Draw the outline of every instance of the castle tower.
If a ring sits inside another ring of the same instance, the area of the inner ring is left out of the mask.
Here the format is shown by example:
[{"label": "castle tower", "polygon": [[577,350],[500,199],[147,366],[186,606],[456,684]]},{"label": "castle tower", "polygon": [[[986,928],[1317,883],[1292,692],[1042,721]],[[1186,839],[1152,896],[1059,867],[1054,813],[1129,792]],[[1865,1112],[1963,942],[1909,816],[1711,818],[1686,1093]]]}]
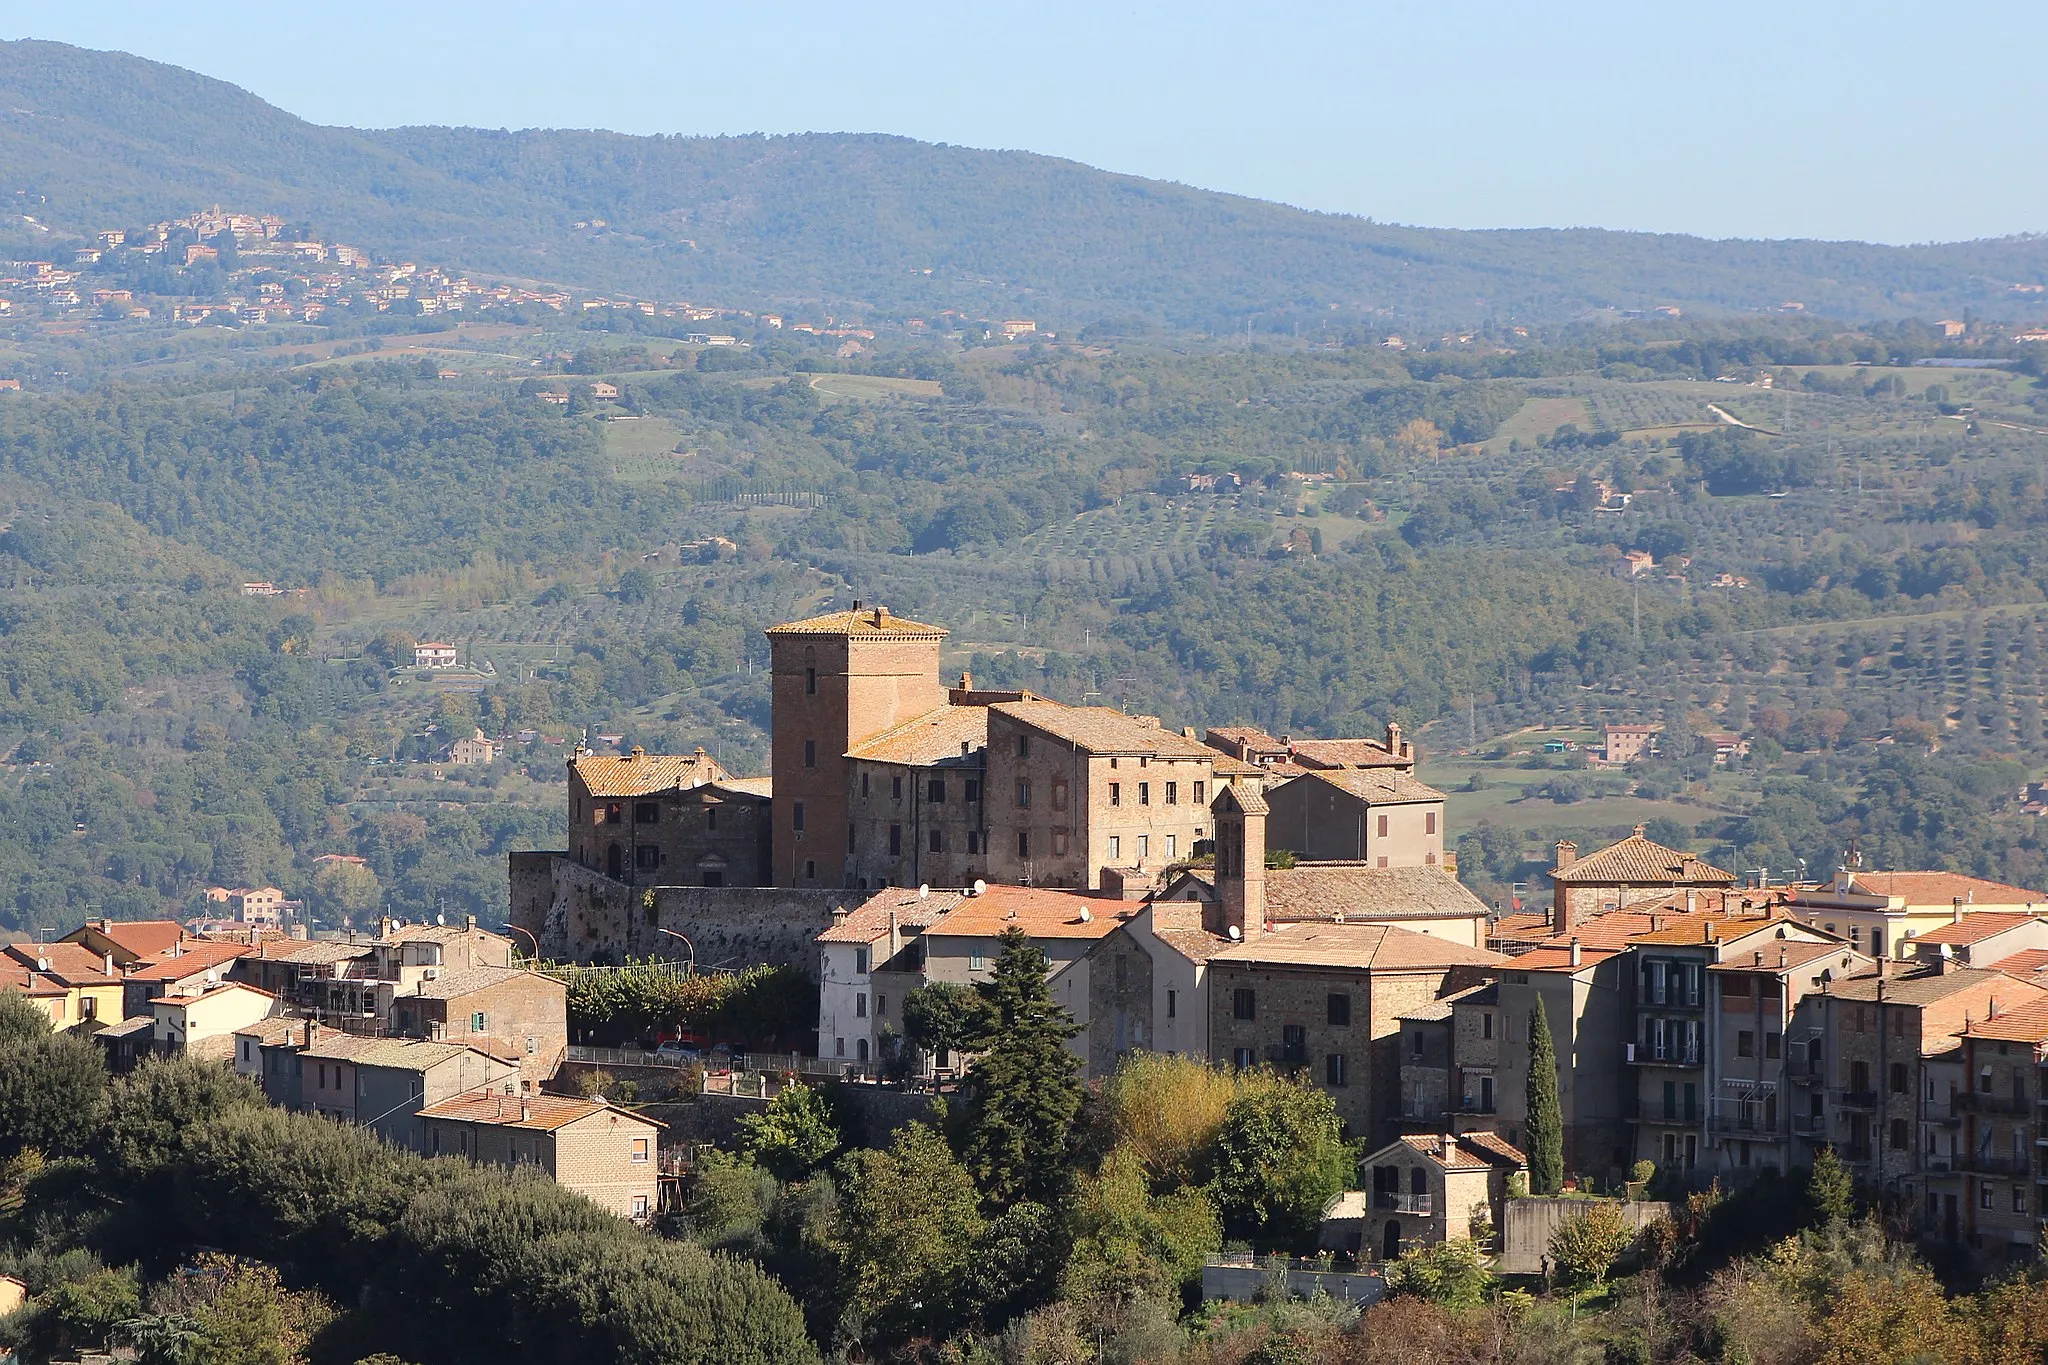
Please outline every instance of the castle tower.
[{"label": "castle tower", "polygon": [[1234,928],[1243,936],[1262,929],[1266,921],[1266,825],[1269,807],[1262,793],[1249,784],[1240,782],[1222,787],[1210,803],[1215,833],[1215,885],[1218,895],[1217,922],[1208,926],[1213,932],[1225,933]]},{"label": "castle tower", "polygon": [[849,749],[882,732],[947,704],[947,695],[939,676],[939,651],[947,630],[890,615],[886,607],[860,607],[850,610],[768,628],[772,662],[772,746],[771,751],[774,884],[780,886],[839,886],[848,849]]}]

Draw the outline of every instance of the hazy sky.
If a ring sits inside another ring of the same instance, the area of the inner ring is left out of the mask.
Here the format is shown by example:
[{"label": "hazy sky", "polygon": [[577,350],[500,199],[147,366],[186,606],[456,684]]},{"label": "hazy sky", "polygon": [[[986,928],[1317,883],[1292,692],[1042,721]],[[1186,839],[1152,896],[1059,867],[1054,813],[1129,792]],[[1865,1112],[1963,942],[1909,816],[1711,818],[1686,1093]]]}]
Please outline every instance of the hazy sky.
[{"label": "hazy sky", "polygon": [[1592,225],[1730,235],[1854,237],[1901,242],[2048,230],[2048,116],[2039,102],[2048,2],[1991,0],[1965,7],[1889,3],[1474,0],[1340,5],[1172,3],[771,3],[615,0],[601,5],[365,0],[292,6],[0,0],[0,33],[125,50],[229,80],[313,121],[359,125],[598,126],[638,133],[878,131],[975,146],[1025,148],[1126,172],[1387,220],[1442,226]]}]

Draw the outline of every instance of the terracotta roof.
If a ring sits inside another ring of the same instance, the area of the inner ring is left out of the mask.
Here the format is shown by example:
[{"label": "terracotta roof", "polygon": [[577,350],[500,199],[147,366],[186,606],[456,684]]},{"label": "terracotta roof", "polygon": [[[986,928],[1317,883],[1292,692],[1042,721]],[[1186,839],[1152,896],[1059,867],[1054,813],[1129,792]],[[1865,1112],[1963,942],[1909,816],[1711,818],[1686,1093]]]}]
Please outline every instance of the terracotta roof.
[{"label": "terracotta roof", "polygon": [[1348,918],[1392,917],[1485,917],[1488,907],[1441,867],[1380,868],[1349,862],[1301,863],[1286,869],[1268,869],[1265,875],[1268,918],[1276,920],[1330,919],[1341,913]]},{"label": "terracotta roof", "polygon": [[474,937],[506,941],[502,936],[483,929],[465,924],[445,925],[418,923],[396,927],[377,942],[387,946],[394,946],[409,943],[432,943],[444,945]]},{"label": "terracotta roof", "polygon": [[[22,942],[7,945],[4,950],[8,957],[26,967],[40,970],[67,985],[106,985],[120,980],[118,974],[108,974],[104,957],[79,944],[66,942],[38,943]],[[47,968],[38,968],[38,963],[48,963]]]},{"label": "terracotta roof", "polygon": [[1547,911],[1523,911],[1503,915],[1493,923],[1490,932],[1491,937],[1502,940],[1534,939],[1547,936],[1550,930],[1551,914]]},{"label": "terracotta roof", "polygon": [[1570,960],[1569,947],[1546,947],[1533,949],[1506,959],[1509,969],[1521,971],[1559,971],[1571,973],[1588,969],[1617,955],[1620,950],[1589,948],[1581,945],[1581,962],[1575,967]]},{"label": "terracotta roof", "polygon": [[370,956],[374,949],[369,942],[351,943],[341,940],[299,940],[282,938],[262,940],[249,956],[254,959],[305,965],[328,965]]},{"label": "terracotta roof", "polygon": [[1874,872],[1859,871],[1853,875],[1854,885],[1873,894],[1900,897],[1908,904],[1950,906],[1957,897],[1978,904],[1997,905],[2048,904],[2048,894],[1965,875],[1938,871],[1908,871]]},{"label": "terracotta roof", "polygon": [[[1622,949],[1652,931],[1651,916],[1630,911],[1610,911],[1576,919],[1568,932],[1560,934],[1551,932],[1547,918],[1538,917],[1537,932],[1504,933],[1506,919],[1496,924],[1490,936],[1493,941],[1523,943],[1535,948],[1549,947],[1566,948],[1576,938],[1584,948],[1606,951]],[[1694,923],[1692,938],[1683,941],[1701,942],[1699,923]]]},{"label": "terracotta roof", "polygon": [[[1985,985],[2004,992],[1992,998],[2011,1005],[2032,997],[2042,989],[2001,972],[1986,969],[1930,967],[1912,972],[1889,971],[1882,980],[1885,1003],[1926,1006]],[[1830,990],[1837,998],[1857,1002],[1876,1001],[1880,978],[1874,970],[1868,970],[1832,983]]]},{"label": "terracotta roof", "polygon": [[928,936],[965,937],[995,937],[1015,926],[1034,939],[1098,939],[1116,930],[1124,921],[1118,913],[1136,910],[1135,904],[1118,898],[1092,897],[1069,891],[991,884],[981,896],[964,897],[955,909],[939,918],[926,931]]},{"label": "terracotta roof", "polygon": [[891,614],[885,605],[831,613],[769,627],[765,633],[769,635],[842,635],[857,638],[913,638],[942,639],[950,633],[944,628],[917,622]]},{"label": "terracotta roof", "polygon": [[2039,998],[2026,1000],[1994,1016],[1981,1021],[1972,1021],[1966,1031],[1972,1036],[2008,1041],[2035,1043],[2048,1042],[2048,993]]},{"label": "terracotta roof", "polygon": [[219,968],[254,951],[250,945],[219,942],[210,940],[185,940],[174,954],[169,950],[150,956],[134,966],[127,974],[126,979],[147,982],[180,980],[210,970]]},{"label": "terracotta roof", "polygon": [[1242,760],[1217,750],[1213,760],[1214,769],[1218,774],[1234,777],[1266,777],[1271,775],[1274,770],[1255,763]]},{"label": "terracotta roof", "polygon": [[[1462,1003],[1497,1003],[1497,983],[1487,982],[1444,995],[1395,1016],[1400,1019],[1418,1022],[1441,1022],[1452,1018],[1455,1005]],[[1482,997],[1490,995],[1496,999],[1482,1001]]]},{"label": "terracotta roof", "polygon": [[[1400,1136],[1380,1152],[1404,1146],[1414,1153],[1451,1170],[1485,1170],[1499,1164],[1521,1167],[1527,1164],[1522,1152],[1492,1133],[1466,1133],[1449,1140],[1442,1134],[1417,1134]],[[1375,1153],[1365,1158],[1368,1163],[1381,1153]]]},{"label": "terracotta roof", "polygon": [[68,989],[50,977],[33,971],[10,959],[0,959],[0,985],[20,991],[32,997],[62,997],[68,995]]},{"label": "terracotta roof", "polygon": [[973,751],[987,747],[988,716],[986,707],[974,705],[946,705],[926,713],[874,737],[848,751],[847,757],[869,761],[924,766],[972,759]]},{"label": "terracotta roof", "polygon": [[[1735,875],[1715,867],[1692,855],[1660,844],[1638,833],[1579,858],[1567,867],[1551,871],[1552,880],[1572,884],[1615,882],[1659,884],[1696,883],[1732,883],[1738,880]],[[1692,870],[1687,872],[1688,859]]]},{"label": "terracotta roof", "polygon": [[1155,936],[1191,962],[1204,963],[1217,953],[1231,946],[1232,941],[1225,936],[1208,931],[1203,924],[1203,906],[1201,902],[1177,901],[1153,901],[1150,906],[1152,930]]},{"label": "terracotta roof", "polygon": [[251,994],[273,1000],[277,998],[274,994],[243,982],[223,981],[195,994],[152,997],[150,1004],[187,1005],[228,993],[238,992]]},{"label": "terracotta roof", "polygon": [[1913,941],[1918,944],[1946,944],[1957,947],[1969,946],[1982,940],[2035,921],[2039,917],[2023,912],[1979,911],[1965,914],[1961,922],[1947,924],[1918,935]]},{"label": "terracotta roof", "polygon": [[772,775],[762,775],[746,777],[725,777],[713,783],[705,784],[729,792],[772,799]]},{"label": "terracotta roof", "polygon": [[1333,967],[1373,971],[1417,970],[1442,967],[1499,965],[1509,961],[1501,955],[1391,925],[1319,922],[1289,922],[1250,933],[1246,940],[1212,955],[1212,962]]},{"label": "terracotta roof", "polygon": [[1990,965],[1992,969],[2025,978],[2048,967],[2048,949],[2027,949],[2013,954]]},{"label": "terracotta roof", "polygon": [[1211,804],[1213,809],[1228,810],[1233,804],[1239,812],[1248,815],[1271,815],[1270,805],[1262,790],[1249,784],[1233,784],[1220,789]]},{"label": "terracotta roof", "polygon": [[1304,767],[1316,769],[1336,769],[1413,768],[1414,758],[1394,755],[1384,745],[1369,739],[1300,739],[1293,742],[1292,751],[1295,762]]},{"label": "terracotta roof", "polygon": [[302,1030],[306,1021],[289,1017],[273,1016],[236,1030],[234,1037],[253,1037],[263,1046],[287,1043]]},{"label": "terracotta roof", "polygon": [[1311,771],[1296,781],[1320,781],[1339,788],[1369,805],[1442,801],[1446,799],[1444,793],[1422,782],[1406,771],[1390,768],[1339,768]]},{"label": "terracotta roof", "polygon": [[557,979],[519,968],[482,966],[463,969],[443,969],[436,979],[421,979],[415,989],[398,993],[394,999],[402,1001],[408,998],[452,999],[523,978],[553,983],[558,989],[565,989]]},{"label": "terracotta roof", "polygon": [[[1709,971],[1768,972],[1781,975],[1800,970],[1822,960],[1830,960],[1838,975],[1860,970],[1869,965],[1870,959],[1838,942],[1826,943],[1786,940],[1771,946],[1725,958],[1721,962],[1709,964]],[[1762,955],[1762,963],[1756,961],[1759,950]]]},{"label": "terracotta roof", "polygon": [[819,933],[814,941],[822,943],[869,944],[888,937],[890,916],[893,910],[899,930],[920,930],[936,922],[968,899],[964,891],[934,889],[922,899],[915,888],[887,888],[874,894],[851,911],[844,920]]},{"label": "terracotta roof", "polygon": [[351,1059],[355,1065],[424,1072],[467,1053],[492,1056],[488,1051],[465,1044],[394,1038],[373,1038],[366,1040],[370,1046],[354,1054]]},{"label": "terracotta roof", "polygon": [[1518,1148],[1496,1133],[1482,1131],[1460,1134],[1461,1145],[1478,1149],[1482,1155],[1490,1155],[1502,1161],[1518,1166],[1527,1165],[1526,1155]]},{"label": "terracotta roof", "polygon": [[184,937],[183,927],[173,920],[151,920],[147,921],[92,921],[86,927],[97,931],[122,948],[141,957],[150,957],[171,947]]},{"label": "terracotta roof", "polygon": [[602,798],[643,796],[697,786],[725,775],[717,763],[701,751],[687,755],[608,756],[589,754],[574,757],[568,762],[593,796]]},{"label": "terracotta roof", "polygon": [[544,1094],[517,1096],[485,1093],[461,1095],[420,1109],[419,1116],[500,1127],[552,1131],[594,1115],[609,1114],[617,1118],[657,1128],[665,1126],[640,1114],[614,1108],[603,1101]]},{"label": "terracotta roof", "polygon": [[1221,756],[1219,751],[1156,723],[1139,720],[1113,708],[1097,706],[1070,707],[1050,700],[1035,700],[995,703],[989,708],[1094,754],[1149,755],[1214,762]]},{"label": "terracotta roof", "polygon": [[[1630,941],[1637,944],[1662,946],[1706,942],[1710,938],[1725,941],[1768,929],[1777,924],[1798,924],[1784,916],[1704,914],[1678,916],[1678,924],[1661,912],[1656,916],[1663,927],[1634,935]],[[1807,926],[1798,925],[1804,933]]]}]

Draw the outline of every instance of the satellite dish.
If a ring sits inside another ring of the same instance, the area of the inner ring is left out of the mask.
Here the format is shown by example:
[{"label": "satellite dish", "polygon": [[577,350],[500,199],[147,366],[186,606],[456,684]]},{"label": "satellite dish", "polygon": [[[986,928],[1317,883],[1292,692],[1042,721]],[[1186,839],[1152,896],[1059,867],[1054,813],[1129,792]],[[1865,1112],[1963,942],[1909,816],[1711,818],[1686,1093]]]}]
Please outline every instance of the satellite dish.
[{"label": "satellite dish", "polygon": [[919,900],[924,900],[928,898],[930,893],[930,888],[929,884],[920,884],[918,891],[918,896]]},{"label": "satellite dish", "polygon": [[1085,906],[1079,910],[1078,914],[1079,922],[1084,923],[1088,923],[1092,921],[1092,912]]},{"label": "satellite dish", "polygon": [[1230,925],[1226,931],[1227,937],[1234,942],[1242,940],[1243,936],[1242,930],[1237,925]]},{"label": "satellite dish", "polygon": [[446,926],[446,919],[445,914],[436,914],[436,924],[440,926]]},{"label": "satellite dish", "polygon": [[986,882],[981,879],[976,879],[973,883],[969,893],[978,897],[984,894],[987,888]]}]

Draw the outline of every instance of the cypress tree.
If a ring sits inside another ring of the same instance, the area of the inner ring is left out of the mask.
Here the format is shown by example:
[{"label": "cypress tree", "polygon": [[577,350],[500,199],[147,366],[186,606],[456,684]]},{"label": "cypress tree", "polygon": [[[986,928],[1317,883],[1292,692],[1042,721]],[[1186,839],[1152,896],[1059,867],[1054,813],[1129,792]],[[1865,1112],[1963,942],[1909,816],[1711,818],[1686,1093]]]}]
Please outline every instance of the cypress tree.
[{"label": "cypress tree", "polygon": [[1555,1195],[1561,1191],[1563,1172],[1561,1104],[1559,1099],[1557,1061],[1545,1008],[1539,996],[1530,1015],[1528,1035],[1529,1064],[1526,1085],[1526,1154],[1529,1165],[1531,1193],[1538,1195]]},{"label": "cypress tree", "polygon": [[1055,1188],[1065,1168],[1070,1132],[1083,1098],[1076,1075],[1079,1059],[1065,1044],[1079,1032],[1070,1015],[1052,997],[1047,984],[1047,960],[1019,928],[1005,931],[991,980],[977,987],[991,1007],[986,1047],[972,1068],[965,1160],[990,1205],[1003,1208],[1021,1198],[1040,1199]]}]

